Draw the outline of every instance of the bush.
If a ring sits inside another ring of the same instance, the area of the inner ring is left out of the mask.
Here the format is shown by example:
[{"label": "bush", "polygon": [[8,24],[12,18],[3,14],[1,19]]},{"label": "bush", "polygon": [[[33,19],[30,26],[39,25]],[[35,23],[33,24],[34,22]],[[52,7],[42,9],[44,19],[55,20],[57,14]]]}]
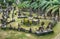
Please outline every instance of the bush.
[{"label": "bush", "polygon": [[32,23],[32,21],[26,20],[25,21],[24,19],[23,24],[27,25],[31,25]]},{"label": "bush", "polygon": [[37,22],[36,22],[32,20],[27,20],[29,19],[25,20],[27,19],[23,20],[23,24],[26,25],[37,25]]},{"label": "bush", "polygon": [[2,4],[2,8],[5,9],[7,8],[5,3],[0,3]]}]

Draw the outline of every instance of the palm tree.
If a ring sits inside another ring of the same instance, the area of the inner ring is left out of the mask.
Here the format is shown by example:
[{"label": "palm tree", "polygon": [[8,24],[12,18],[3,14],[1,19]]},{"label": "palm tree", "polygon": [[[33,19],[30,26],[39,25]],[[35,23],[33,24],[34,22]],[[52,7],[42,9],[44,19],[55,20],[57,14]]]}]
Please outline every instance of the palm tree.
[{"label": "palm tree", "polygon": [[[47,3],[43,6],[42,10],[44,11],[45,10],[45,13],[48,13],[49,14],[50,13],[50,17],[52,14],[55,14],[55,12],[58,12],[59,6],[60,3],[58,2],[58,0],[50,0],[50,1],[47,1]],[[58,14],[58,13],[57,13]]]}]

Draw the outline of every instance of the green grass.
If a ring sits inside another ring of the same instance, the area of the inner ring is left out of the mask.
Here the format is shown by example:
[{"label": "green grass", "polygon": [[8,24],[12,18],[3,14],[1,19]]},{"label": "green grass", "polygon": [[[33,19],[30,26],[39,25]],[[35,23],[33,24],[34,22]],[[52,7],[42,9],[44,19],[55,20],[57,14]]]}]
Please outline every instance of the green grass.
[{"label": "green grass", "polygon": [[60,25],[59,27],[60,23],[59,23],[54,27],[53,31],[54,29],[54,34],[52,34],[41,36],[37,36],[33,34],[22,32],[15,31],[11,30],[7,30],[5,31],[0,29],[0,39],[53,39],[56,35],[60,33]]},{"label": "green grass", "polygon": [[[0,29],[0,39],[52,39],[57,35],[60,33],[60,22],[58,23],[57,24],[53,29],[54,30],[54,34],[50,34],[42,36],[37,36],[33,34],[22,32],[15,31],[11,30],[5,30],[5,31]],[[23,28],[30,28],[28,27],[24,26],[26,27]],[[32,27],[33,27],[33,26],[32,25]]]}]

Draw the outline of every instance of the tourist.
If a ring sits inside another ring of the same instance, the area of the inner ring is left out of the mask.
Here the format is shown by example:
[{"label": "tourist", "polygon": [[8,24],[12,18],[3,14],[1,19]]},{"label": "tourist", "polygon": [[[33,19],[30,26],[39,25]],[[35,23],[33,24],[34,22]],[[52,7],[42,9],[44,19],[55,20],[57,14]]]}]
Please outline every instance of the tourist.
[{"label": "tourist", "polygon": [[11,24],[9,29],[11,30],[12,28]]},{"label": "tourist", "polygon": [[20,24],[18,22],[18,31],[20,31]]},{"label": "tourist", "polygon": [[43,32],[44,28],[42,25],[40,28],[39,26],[39,31]]},{"label": "tourist", "polygon": [[32,29],[30,27],[29,32],[30,33],[32,33]]}]

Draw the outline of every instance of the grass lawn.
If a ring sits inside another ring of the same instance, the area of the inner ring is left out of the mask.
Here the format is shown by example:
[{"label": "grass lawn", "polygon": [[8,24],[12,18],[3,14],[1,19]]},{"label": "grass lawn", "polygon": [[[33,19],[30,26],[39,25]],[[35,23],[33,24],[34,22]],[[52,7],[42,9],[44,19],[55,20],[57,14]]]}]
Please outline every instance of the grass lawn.
[{"label": "grass lawn", "polygon": [[33,34],[22,32],[15,31],[11,30],[7,30],[5,31],[0,29],[0,39],[54,39],[56,35],[58,35],[60,32],[60,22],[54,27],[53,31],[54,29],[54,34],[52,34],[41,36],[37,36]]}]

